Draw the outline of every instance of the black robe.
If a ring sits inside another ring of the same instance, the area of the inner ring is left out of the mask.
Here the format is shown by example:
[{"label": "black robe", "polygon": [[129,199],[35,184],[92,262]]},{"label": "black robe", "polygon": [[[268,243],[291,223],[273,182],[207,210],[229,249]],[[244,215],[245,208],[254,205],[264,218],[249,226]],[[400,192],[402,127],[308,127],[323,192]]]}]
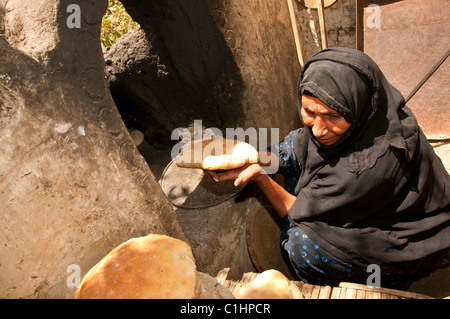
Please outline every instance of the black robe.
[{"label": "black robe", "polygon": [[[330,48],[317,53],[311,57],[302,69],[299,81],[299,105],[301,109],[301,94],[309,94],[315,96],[330,107],[341,113],[352,125],[339,141],[331,146],[321,145],[308,128],[301,130],[294,141],[295,154],[302,170],[295,192],[297,198],[288,215],[291,222],[297,225],[316,242],[335,256],[363,266],[371,264],[392,265],[405,268],[450,249],[450,177],[420,129],[414,116],[399,91],[390,85],[376,64],[365,54],[357,50],[340,48]],[[418,273],[426,270],[416,267]],[[423,268],[430,267],[425,262]]]}]

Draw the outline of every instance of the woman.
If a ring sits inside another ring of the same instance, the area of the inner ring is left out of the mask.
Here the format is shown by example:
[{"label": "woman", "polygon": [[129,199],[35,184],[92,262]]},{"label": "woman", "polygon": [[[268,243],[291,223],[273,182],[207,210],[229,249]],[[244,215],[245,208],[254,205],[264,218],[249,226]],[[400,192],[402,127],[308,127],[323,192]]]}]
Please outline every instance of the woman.
[{"label": "woman", "polygon": [[253,180],[260,187],[284,221],[282,243],[298,276],[308,283],[335,285],[342,281],[366,283],[369,275],[366,268],[373,263],[380,267],[381,286],[406,290],[413,281],[428,274],[448,262],[450,243],[450,177],[425,137],[399,91],[390,85],[374,61],[360,51],[342,48],[330,48],[314,54],[302,69],[299,80],[298,99],[303,128],[293,132],[271,152],[278,152],[280,160],[280,173],[285,173],[287,186],[294,185],[295,189],[290,192],[277,184],[256,163],[237,170],[208,173],[216,182],[235,179],[235,186]]}]

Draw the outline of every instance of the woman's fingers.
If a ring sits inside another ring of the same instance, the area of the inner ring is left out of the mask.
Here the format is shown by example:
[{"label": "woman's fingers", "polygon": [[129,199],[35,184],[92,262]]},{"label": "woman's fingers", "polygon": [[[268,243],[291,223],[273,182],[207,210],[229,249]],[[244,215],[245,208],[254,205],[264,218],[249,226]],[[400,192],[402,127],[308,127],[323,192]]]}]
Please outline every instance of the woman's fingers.
[{"label": "woman's fingers", "polygon": [[233,185],[238,186],[238,184],[236,184],[236,181],[239,177],[239,175],[242,170],[243,169],[235,169],[233,170],[226,171],[222,173],[220,173],[218,174],[219,180],[219,182],[230,181],[235,181]]},{"label": "woman's fingers", "polygon": [[210,176],[214,181],[218,182],[222,182],[231,180],[235,180],[238,176],[239,175],[239,171],[237,170],[228,170],[226,171],[206,171],[204,172]]},{"label": "woman's fingers", "polygon": [[261,172],[261,167],[257,164],[251,164],[246,167],[243,168],[235,180],[234,185],[237,186],[244,184],[257,177]]},{"label": "woman's fingers", "polygon": [[255,177],[260,174],[261,170],[260,166],[257,164],[250,164],[238,169],[229,170],[225,171],[209,171],[205,170],[204,172],[212,179],[217,182],[222,182],[227,181],[234,180],[234,186],[238,186],[246,183]]},{"label": "woman's fingers", "polygon": [[203,170],[204,174],[208,176],[210,179],[215,180],[213,176],[213,173],[215,172],[207,170]]}]

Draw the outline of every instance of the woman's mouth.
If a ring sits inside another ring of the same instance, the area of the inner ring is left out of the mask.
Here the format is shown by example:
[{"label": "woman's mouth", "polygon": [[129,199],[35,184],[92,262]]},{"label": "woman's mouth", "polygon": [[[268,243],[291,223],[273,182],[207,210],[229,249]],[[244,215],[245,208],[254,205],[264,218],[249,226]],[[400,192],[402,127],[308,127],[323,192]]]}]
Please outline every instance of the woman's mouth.
[{"label": "woman's mouth", "polygon": [[320,143],[324,145],[330,145],[334,143],[334,139],[332,138],[317,138]]}]

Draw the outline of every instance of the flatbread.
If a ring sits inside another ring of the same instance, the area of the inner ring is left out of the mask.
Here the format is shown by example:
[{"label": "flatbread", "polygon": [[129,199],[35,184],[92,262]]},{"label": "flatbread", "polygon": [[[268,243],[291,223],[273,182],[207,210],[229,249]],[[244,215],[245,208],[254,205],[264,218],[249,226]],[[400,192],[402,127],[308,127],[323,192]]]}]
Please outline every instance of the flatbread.
[{"label": "flatbread", "polygon": [[115,248],[90,270],[83,279],[80,286],[75,295],[77,299],[188,299],[197,298],[200,294],[200,285],[198,280],[194,256],[189,245],[182,241],[163,235],[151,234],[147,236],[131,239]]},{"label": "flatbread", "polygon": [[297,286],[291,282],[279,271],[271,269],[272,270],[267,270],[257,275],[257,277],[243,287],[237,292],[236,297],[238,299],[303,299],[303,296]]},{"label": "flatbread", "polygon": [[247,164],[258,163],[259,157],[257,150],[251,145],[245,142],[217,138],[212,140],[200,140],[189,143],[183,146],[179,155],[175,158],[175,162],[178,167],[189,168],[194,168],[208,170],[227,170],[239,168]]}]

